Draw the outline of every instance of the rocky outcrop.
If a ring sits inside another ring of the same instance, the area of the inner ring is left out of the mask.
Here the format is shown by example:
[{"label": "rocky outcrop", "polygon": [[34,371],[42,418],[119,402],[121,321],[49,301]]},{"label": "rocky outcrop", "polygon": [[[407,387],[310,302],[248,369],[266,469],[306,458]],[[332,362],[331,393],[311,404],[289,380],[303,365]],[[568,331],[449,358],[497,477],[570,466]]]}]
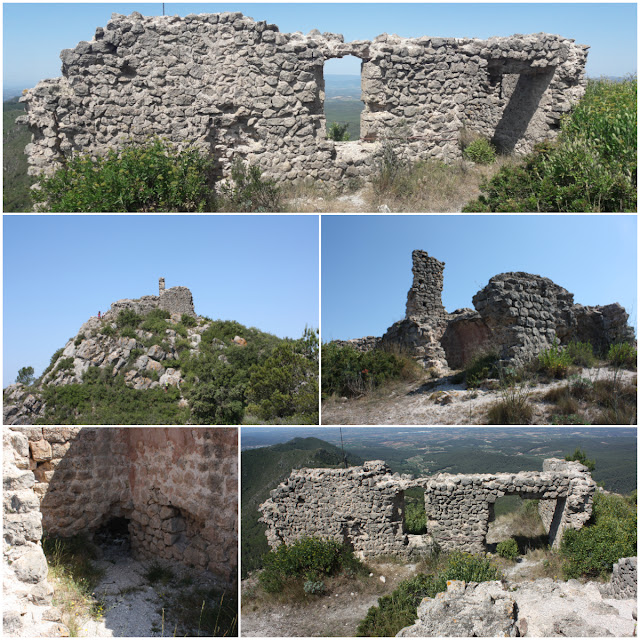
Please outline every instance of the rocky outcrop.
[{"label": "rocky outcrop", "polygon": [[338,342],[358,343],[360,350],[375,348],[401,349],[413,356],[424,367],[439,373],[462,367],[476,354],[495,350],[502,363],[510,366],[524,364],[555,343],[561,346],[573,341],[590,342],[595,350],[605,350],[613,343],[634,341],[634,331],[628,324],[628,314],[618,303],[593,307],[574,304],[573,295],[547,278],[522,272],[510,272],[493,276],[487,285],[472,298],[475,309],[459,309],[448,315],[441,302],[444,263],[431,258],[425,251],[414,251],[412,255],[414,280],[409,292],[405,319],[393,324],[379,340],[372,338]]},{"label": "rocky outcrop", "polygon": [[[34,134],[27,148],[31,175],[52,171],[75,151],[100,153],[128,138],[139,141],[156,134],[181,145],[194,144],[216,158],[219,174],[228,175],[234,158],[257,164],[267,176],[296,181],[315,179],[333,181],[370,174],[386,140],[401,156],[414,160],[436,157],[448,161],[461,157],[460,134],[466,128],[493,140],[501,148],[519,153],[529,151],[535,142],[557,136],[560,119],[583,94],[586,82],[584,72],[588,47],[556,35],[540,34],[480,39],[423,37],[412,39],[384,34],[373,39],[344,42],[344,36],[312,30],[308,35],[281,33],[276,25],[256,21],[237,13],[144,17],[136,11],[129,16],[114,14],[106,26],[97,28],[93,39],[61,52],[62,78],[44,80],[24,95],[26,114],[22,119]],[[349,55],[362,59],[362,141],[338,144],[326,138],[324,108],[324,62]]]},{"label": "rocky outcrop", "polygon": [[[368,461],[363,466],[346,469],[302,469],[292,471],[290,477],[271,492],[271,498],[258,507],[263,514],[261,519],[267,526],[266,535],[271,548],[308,536],[319,536],[348,542],[363,557],[389,554],[407,556],[428,551],[434,543],[444,550],[459,550],[476,553],[485,551],[489,523],[494,519],[493,504],[507,494],[540,501],[540,513],[552,547],[558,547],[566,528],[579,529],[589,520],[596,486],[587,468],[579,463],[555,459],[544,460],[542,473],[531,472],[488,474],[442,474],[421,478],[393,474],[383,461]],[[416,487],[423,488],[428,532],[423,536],[407,535],[404,522],[404,491]]]},{"label": "rocky outcrop", "polygon": [[[175,287],[165,290],[161,287],[159,296],[146,296],[136,299],[125,299],[114,302],[102,317],[91,317],[54,357],[49,368],[34,385],[27,387],[19,383],[11,384],[4,390],[3,421],[9,425],[28,425],[45,416],[46,406],[41,392],[45,387],[82,383],[88,375],[106,375],[112,378],[123,372],[126,385],[137,390],[175,387],[179,389],[184,380],[181,371],[176,366],[180,351],[187,348],[193,356],[199,354],[202,336],[211,325],[211,321],[200,318],[195,315],[191,291],[185,287]],[[157,335],[142,328],[131,329],[124,337],[117,322],[120,311],[131,310],[142,317],[157,309],[165,311],[171,316],[166,319],[168,327],[159,341]],[[196,319],[195,326],[185,326],[182,322],[183,314]],[[219,340],[220,359],[228,346]],[[182,406],[186,406],[186,401],[181,397]]]},{"label": "rocky outcrop", "polygon": [[446,592],[437,594],[435,598],[424,598],[418,608],[418,618],[415,624],[400,631],[397,635],[403,637],[563,637],[632,636],[635,629],[635,600],[620,601],[603,598],[595,583],[582,583],[576,580],[561,582],[546,578],[524,583],[512,583],[495,581],[479,583],[449,582]]}]

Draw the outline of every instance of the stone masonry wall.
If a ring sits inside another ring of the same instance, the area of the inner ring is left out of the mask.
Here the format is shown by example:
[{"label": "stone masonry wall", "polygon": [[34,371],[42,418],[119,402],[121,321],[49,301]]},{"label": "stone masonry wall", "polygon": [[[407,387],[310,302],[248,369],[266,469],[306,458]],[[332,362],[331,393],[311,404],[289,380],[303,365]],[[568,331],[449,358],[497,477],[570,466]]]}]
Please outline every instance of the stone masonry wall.
[{"label": "stone masonry wall", "polygon": [[[235,158],[257,164],[268,177],[297,181],[315,179],[332,181],[370,173],[384,141],[389,141],[400,155],[414,160],[435,157],[448,161],[461,157],[460,134],[466,128],[492,139],[500,148],[521,153],[530,150],[535,142],[556,136],[561,116],[584,94],[587,47],[556,35],[540,34],[483,39],[425,38],[410,39],[384,34],[373,39],[345,43],[341,35],[312,30],[308,35],[280,33],[277,26],[253,20],[238,13],[145,17],[136,12],[128,16],[114,14],[104,29],[98,26],[93,39],[61,52],[62,77],[43,81],[23,95],[27,113],[22,118],[34,134],[27,151],[32,176],[50,172],[75,151],[100,153],[129,139],[140,141],[159,135],[181,145],[192,143],[214,156],[220,174],[227,175]],[[327,139],[324,112],[324,62],[350,54],[362,59],[362,141],[338,144]]]},{"label": "stone masonry wall", "polygon": [[30,443],[26,434],[6,429],[3,432],[3,635],[29,637],[52,636],[57,637],[69,635],[69,631],[61,624],[59,611],[51,606],[53,589],[47,579],[48,567],[41,543],[43,530],[39,499],[34,490],[36,483],[34,475],[35,462],[30,456]]},{"label": "stone masonry wall", "polygon": [[34,491],[39,498],[44,528],[50,535],[67,537],[80,533],[93,534],[113,518],[128,518],[133,552],[139,556],[171,559],[209,571],[227,583],[234,582],[237,559],[237,431],[230,428],[65,428],[21,427],[21,432],[28,440],[30,453],[29,462],[36,480]]},{"label": "stone masonry wall", "polygon": [[408,294],[406,317],[390,327],[380,339],[370,337],[348,341],[335,341],[339,344],[356,343],[362,351],[378,347],[404,349],[426,368],[442,373],[451,368],[461,368],[478,352],[495,350],[504,363],[522,365],[557,341],[560,346],[574,341],[590,342],[595,349],[604,350],[616,342],[634,342],[634,331],[627,323],[629,315],[619,303],[602,306],[584,306],[574,303],[573,295],[547,278],[522,272],[510,272],[493,276],[487,285],[472,298],[475,309],[460,309],[448,314],[441,303],[444,263],[429,257],[425,251],[413,251],[412,258],[414,280]]},{"label": "stone masonry wall", "polygon": [[637,598],[637,556],[630,558],[622,558],[613,565],[613,570],[610,582],[602,588],[606,595],[618,599]]},{"label": "stone masonry wall", "polygon": [[[115,321],[120,311],[130,309],[140,315],[145,315],[155,309],[162,309],[171,313],[181,314],[185,313],[193,317],[196,317],[191,291],[186,287],[178,286],[167,289],[162,286],[159,290],[159,296],[149,295],[143,296],[137,299],[123,299],[112,303],[110,309],[104,315],[105,319]],[[162,285],[164,285],[164,279],[162,279]]]},{"label": "stone masonry wall", "polygon": [[[485,550],[489,523],[493,518],[493,505],[498,498],[514,494],[526,498],[539,500],[551,509],[551,519],[542,517],[553,547],[560,545],[563,531],[568,528],[580,529],[590,517],[593,494],[596,486],[587,469],[582,464],[555,459],[545,460],[542,472],[525,472],[505,474],[440,474],[430,477],[416,479],[391,473],[383,461],[367,461],[364,466],[347,469],[304,469],[292,471],[291,476],[272,491],[270,499],[261,505],[262,519],[267,525],[267,538],[271,548],[308,536],[320,536],[350,542],[361,556],[372,556],[384,554],[410,555],[415,547],[428,548],[434,543],[445,550],[457,549],[473,553]],[[405,533],[403,521],[404,490],[415,487],[424,487],[427,522],[427,536],[410,536]]]}]

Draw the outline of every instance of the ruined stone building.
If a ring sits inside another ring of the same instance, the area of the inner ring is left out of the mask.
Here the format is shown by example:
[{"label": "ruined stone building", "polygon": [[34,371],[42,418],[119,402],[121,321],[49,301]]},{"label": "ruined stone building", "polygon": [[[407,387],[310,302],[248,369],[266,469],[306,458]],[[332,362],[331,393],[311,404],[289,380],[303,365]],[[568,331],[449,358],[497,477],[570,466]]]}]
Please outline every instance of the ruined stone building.
[{"label": "ruined stone building", "polygon": [[[539,499],[539,512],[553,548],[557,548],[566,529],[579,529],[589,520],[596,485],[586,467],[578,463],[553,458],[543,461],[543,472],[533,472],[455,475],[444,473],[422,478],[393,474],[383,461],[368,461],[363,466],[344,469],[301,469],[292,471],[290,477],[271,492],[271,497],[259,507],[267,527],[266,535],[272,548],[310,536],[333,539],[350,544],[361,557],[384,555],[408,556],[430,550],[435,545],[446,551],[457,550],[476,553],[486,551],[486,537],[489,524],[494,518],[494,503],[503,496],[517,495],[524,499]],[[406,533],[404,519],[404,490],[423,487],[427,527],[426,535],[411,535]]]},{"label": "ruined stone building", "polygon": [[[349,176],[368,176],[384,142],[388,141],[399,155],[412,160],[434,157],[448,162],[461,157],[460,136],[465,129],[492,140],[501,151],[527,153],[536,142],[556,136],[561,118],[583,95],[586,82],[584,72],[588,47],[562,37],[544,33],[480,39],[422,37],[413,39],[384,34],[373,39],[344,42],[343,36],[331,33],[280,33],[276,25],[255,21],[239,13],[144,17],[136,11],[129,16],[114,14],[106,26],[97,28],[93,39],[61,52],[62,77],[42,81],[22,97],[27,113],[22,118],[34,134],[27,151],[32,176],[50,172],[75,151],[101,153],[130,139],[139,142],[158,135],[182,145],[193,144],[214,156],[220,174],[227,175],[235,158],[258,165],[267,176],[285,180],[319,179],[333,182]],[[349,55],[361,58],[362,115],[360,141],[337,143],[327,139],[324,109],[324,62]]]},{"label": "ruined stone building", "polygon": [[402,346],[426,368],[433,368],[437,371],[460,368],[476,353],[495,349],[504,363],[522,365],[555,342],[564,346],[572,341],[588,341],[597,349],[607,348],[610,344],[634,340],[634,330],[627,324],[628,314],[619,303],[600,306],[585,306],[574,303],[573,295],[547,278],[522,272],[510,272],[493,276],[487,285],[473,297],[474,310],[466,308],[447,313],[442,304],[443,275],[445,264],[418,249],[412,252],[413,268],[413,283],[408,293],[405,318],[391,326],[382,337],[369,336],[364,338],[335,342],[343,346],[351,346],[359,350],[368,350],[381,346]]},{"label": "ruined stone building", "polygon": [[84,534],[90,537],[117,519],[128,527],[133,555],[139,558],[157,558],[179,562],[210,573],[223,585],[230,586],[237,580],[237,430],[229,428],[151,428],[14,427],[4,429],[3,493],[4,509],[4,632],[13,635],[41,635],[27,632],[35,625],[41,631],[49,620],[50,635],[57,635],[54,621],[47,613],[53,591],[47,580],[47,564],[40,542],[44,531],[48,536],[63,537]]}]

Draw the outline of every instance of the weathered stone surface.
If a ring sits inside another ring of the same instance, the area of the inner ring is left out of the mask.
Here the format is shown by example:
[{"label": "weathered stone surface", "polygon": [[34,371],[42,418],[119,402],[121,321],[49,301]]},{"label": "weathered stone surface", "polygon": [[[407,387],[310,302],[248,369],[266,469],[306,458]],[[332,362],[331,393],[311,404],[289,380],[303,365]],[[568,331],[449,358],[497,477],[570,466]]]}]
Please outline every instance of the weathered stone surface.
[{"label": "weathered stone surface", "polygon": [[603,586],[601,590],[604,596],[619,599],[635,599],[637,596],[637,557],[631,558],[623,558],[614,564],[611,579],[609,583]]},{"label": "weathered stone surface", "polygon": [[415,250],[412,255],[414,280],[408,295],[406,317],[390,327],[381,338],[370,337],[346,341],[336,341],[340,346],[351,345],[362,351],[378,348],[402,348],[426,368],[442,373],[451,368],[462,368],[475,354],[495,350],[504,364],[523,365],[556,342],[562,346],[574,341],[589,342],[597,349],[603,349],[614,343],[634,341],[634,330],[627,324],[628,314],[618,303],[595,307],[585,307],[574,303],[573,295],[547,278],[522,272],[512,272],[496,275],[472,298],[476,311],[461,308],[448,315],[441,303],[444,264],[428,256],[427,252]]},{"label": "weathered stone surface", "polygon": [[[406,556],[425,552],[435,543],[443,550],[461,550],[474,553],[485,551],[488,526],[494,517],[493,506],[497,499],[506,495],[515,495],[540,501],[540,513],[552,547],[558,548],[566,528],[580,529],[590,517],[596,486],[586,467],[578,463],[555,459],[544,460],[542,472],[455,475],[442,474],[416,479],[391,473],[383,461],[368,461],[363,466],[346,469],[302,469],[292,471],[290,477],[271,492],[271,498],[258,507],[267,526],[266,536],[272,548],[305,536],[319,535],[348,542],[364,557],[388,554]],[[407,536],[404,526],[404,491],[416,487],[424,488],[427,534],[423,536]]]},{"label": "weathered stone surface", "polygon": [[[329,33],[280,33],[277,27],[237,14],[144,17],[137,12],[129,16],[115,15],[93,40],[62,52],[62,77],[43,81],[24,95],[26,114],[21,121],[29,125],[34,135],[27,151],[33,176],[51,171],[75,150],[100,153],[127,137],[141,141],[154,134],[182,145],[193,143],[216,158],[219,173],[228,177],[233,159],[246,160],[258,165],[268,177],[297,181],[312,179],[338,181],[348,176],[369,176],[386,140],[392,140],[398,155],[414,160],[436,157],[449,161],[462,157],[459,141],[462,129],[474,130],[507,151],[526,152],[538,141],[556,136],[560,119],[584,93],[587,47],[556,35],[540,34],[483,39],[427,38],[410,39],[384,34],[371,41],[344,42],[343,36]],[[362,59],[362,141],[336,144],[325,136],[323,65],[327,60],[351,54]]]}]

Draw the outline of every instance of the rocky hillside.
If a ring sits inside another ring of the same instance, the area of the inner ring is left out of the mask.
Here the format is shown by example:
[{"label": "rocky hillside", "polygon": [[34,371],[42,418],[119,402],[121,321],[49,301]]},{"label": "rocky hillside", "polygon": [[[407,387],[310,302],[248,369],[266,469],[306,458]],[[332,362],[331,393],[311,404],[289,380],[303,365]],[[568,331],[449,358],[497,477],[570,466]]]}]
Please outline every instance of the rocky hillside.
[{"label": "rocky hillside", "polygon": [[[4,390],[4,424],[179,424],[183,423],[236,424],[243,422],[277,422],[293,420],[297,423],[317,423],[318,403],[317,364],[317,340],[315,332],[308,329],[300,340],[282,339],[232,321],[213,320],[194,314],[190,291],[183,287],[173,287],[156,296],[114,302],[104,317],[91,317],[63,347],[54,353],[49,366],[33,385],[13,384]],[[285,374],[275,379],[275,371]]]}]

